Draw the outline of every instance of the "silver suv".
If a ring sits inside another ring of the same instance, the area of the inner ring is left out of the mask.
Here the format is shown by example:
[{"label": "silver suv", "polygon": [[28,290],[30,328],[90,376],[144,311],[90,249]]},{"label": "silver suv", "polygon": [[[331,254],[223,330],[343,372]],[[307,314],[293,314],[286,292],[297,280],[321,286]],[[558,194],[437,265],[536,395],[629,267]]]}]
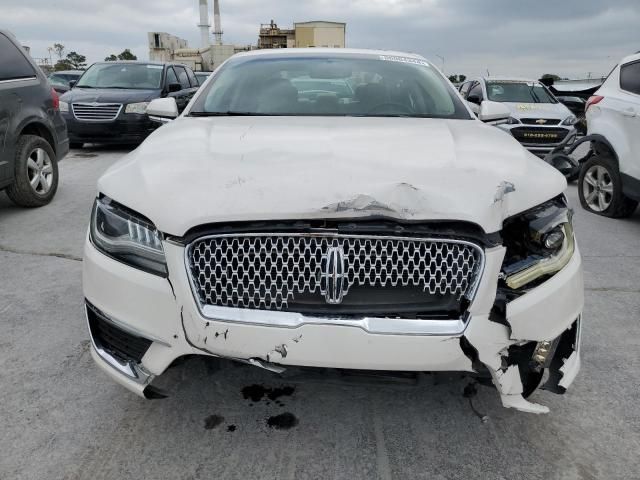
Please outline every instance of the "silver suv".
[{"label": "silver suv", "polygon": [[510,78],[487,77],[476,79],[463,83],[460,88],[460,92],[475,113],[479,111],[480,104],[486,100],[502,103],[510,109],[511,115],[507,123],[499,124],[499,128],[511,133],[528,151],[542,158],[559,146],[569,146],[576,140],[577,132],[575,125],[578,121],[568,108],[558,101],[548,89],[541,82],[529,80]]}]

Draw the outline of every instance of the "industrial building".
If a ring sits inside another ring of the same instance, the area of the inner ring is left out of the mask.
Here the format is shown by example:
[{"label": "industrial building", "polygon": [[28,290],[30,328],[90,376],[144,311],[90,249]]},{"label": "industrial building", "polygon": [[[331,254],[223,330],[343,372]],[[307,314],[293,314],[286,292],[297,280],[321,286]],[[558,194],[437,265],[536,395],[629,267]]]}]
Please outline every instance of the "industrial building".
[{"label": "industrial building", "polygon": [[201,44],[199,48],[189,48],[187,41],[173,35],[163,32],[148,32],[149,52],[149,60],[154,61],[173,61],[183,63],[195,71],[212,71],[227,59],[238,52],[251,50],[251,45],[239,46],[223,43],[220,13],[219,0],[214,0],[214,18],[213,43],[209,31],[209,24],[208,0],[199,0],[200,21],[198,25],[200,32]]},{"label": "industrial building", "polygon": [[294,28],[290,29],[281,29],[273,20],[268,24],[261,24],[259,33],[258,46],[259,49],[277,48],[297,48],[318,47],[345,48],[346,24],[340,22],[320,21],[298,22],[294,23]]}]

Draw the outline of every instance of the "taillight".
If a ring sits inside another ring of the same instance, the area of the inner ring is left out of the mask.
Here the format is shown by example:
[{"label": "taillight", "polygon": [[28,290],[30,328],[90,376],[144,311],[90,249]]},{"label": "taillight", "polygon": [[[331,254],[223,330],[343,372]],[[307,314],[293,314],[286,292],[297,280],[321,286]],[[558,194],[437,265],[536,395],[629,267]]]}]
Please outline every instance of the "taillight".
[{"label": "taillight", "polygon": [[595,95],[596,96],[591,96],[587,101],[585,107],[585,113],[589,108],[591,106],[597,104],[603,100],[604,98],[603,96]]},{"label": "taillight", "polygon": [[58,93],[54,90],[56,89],[51,88],[51,94],[53,102],[53,106],[54,110],[59,110],[59,102],[60,104]]}]

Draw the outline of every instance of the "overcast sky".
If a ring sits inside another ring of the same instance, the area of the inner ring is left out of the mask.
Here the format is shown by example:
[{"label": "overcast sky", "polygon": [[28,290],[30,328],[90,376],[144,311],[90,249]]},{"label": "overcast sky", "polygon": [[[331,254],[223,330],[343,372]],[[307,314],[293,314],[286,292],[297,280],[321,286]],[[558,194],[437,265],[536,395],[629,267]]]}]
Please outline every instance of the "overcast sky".
[{"label": "overcast sky", "polygon": [[[621,57],[640,50],[640,0],[274,0],[220,0],[225,43],[256,44],[259,23],[267,23],[273,18],[280,26],[288,27],[295,21],[320,20],[347,22],[347,47],[378,48],[417,52],[442,66],[438,55],[445,58],[444,67],[447,74],[477,75],[487,73],[536,77],[544,73],[553,73],[573,78],[606,74]],[[48,57],[47,47],[57,42],[88,57],[89,62],[101,60],[109,54],[129,48],[141,59],[148,59],[147,31],[165,31],[187,39],[193,48],[199,45],[197,0],[1,0],[0,28],[8,28],[26,45],[30,46],[34,57]]]}]

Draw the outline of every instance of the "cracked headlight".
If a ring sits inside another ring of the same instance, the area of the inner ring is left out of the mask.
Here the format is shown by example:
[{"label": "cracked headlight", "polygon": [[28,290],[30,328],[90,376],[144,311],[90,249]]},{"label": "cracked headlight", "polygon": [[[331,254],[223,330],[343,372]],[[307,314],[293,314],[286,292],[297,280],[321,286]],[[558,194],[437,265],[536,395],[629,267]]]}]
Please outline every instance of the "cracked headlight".
[{"label": "cracked headlight", "polygon": [[526,286],[534,286],[539,282],[558,272],[569,263],[575,250],[575,242],[572,224],[572,213],[568,206],[563,195],[506,221],[503,230],[503,237],[507,252],[503,263],[501,277],[509,288],[516,290]]},{"label": "cracked headlight", "polygon": [[148,106],[149,102],[140,102],[138,103],[133,103],[126,105],[125,109],[125,113],[127,114],[131,113],[140,114],[145,114]]},{"label": "cracked headlight", "polygon": [[156,275],[166,277],[168,272],[160,234],[155,227],[149,220],[106,197],[96,199],[92,213],[90,228],[90,238],[94,246],[105,254],[128,265]]},{"label": "cracked headlight", "polygon": [[573,115],[572,115],[568,117],[562,122],[562,125],[570,126],[575,125],[578,121],[577,117]]},{"label": "cracked headlight", "polygon": [[521,122],[520,120],[514,117],[509,117],[506,123],[509,124],[520,124]]}]

